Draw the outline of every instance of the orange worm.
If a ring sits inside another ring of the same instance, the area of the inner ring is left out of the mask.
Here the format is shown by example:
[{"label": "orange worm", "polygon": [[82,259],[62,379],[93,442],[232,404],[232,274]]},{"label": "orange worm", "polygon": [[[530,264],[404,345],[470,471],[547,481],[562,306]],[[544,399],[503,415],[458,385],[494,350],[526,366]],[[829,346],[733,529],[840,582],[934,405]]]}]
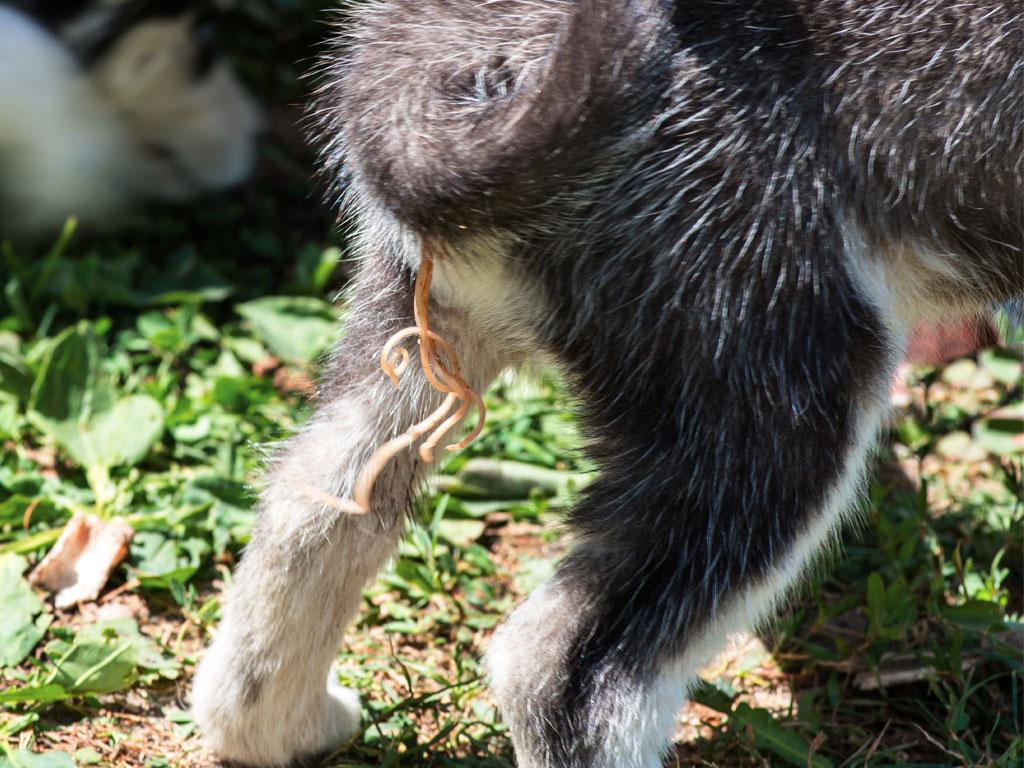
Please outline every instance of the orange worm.
[{"label": "orange worm", "polygon": [[353,500],[365,512],[369,510],[370,497],[374,483],[381,472],[391,459],[433,428],[452,408],[456,400],[455,394],[449,394],[441,405],[425,419],[409,428],[406,432],[389,441],[377,449],[359,475],[353,493]]},{"label": "orange worm", "polygon": [[433,450],[447,432],[460,422],[470,407],[470,400],[464,400],[456,411],[447,418],[441,425],[437,427],[427,439],[421,445],[419,449],[419,453],[422,459],[428,463],[432,463],[434,459],[433,454]]},{"label": "orange worm", "polygon": [[[378,476],[394,457],[426,436],[418,451],[422,460],[431,464],[434,459],[433,450],[464,417],[474,404],[478,411],[477,424],[471,433],[457,444],[448,447],[449,451],[463,448],[479,435],[484,426],[486,411],[481,398],[463,377],[453,346],[429,328],[428,304],[433,272],[433,257],[426,245],[421,252],[421,262],[415,285],[413,313],[415,325],[398,331],[389,338],[381,350],[380,367],[396,387],[400,387],[400,379],[410,363],[410,353],[401,343],[412,336],[418,336],[420,362],[424,375],[433,388],[446,395],[443,403],[424,419],[378,448],[361,471],[356,481],[352,501],[341,501],[331,505],[351,514],[364,514],[368,512],[373,488]],[[439,348],[447,360],[442,360],[438,355]]]}]

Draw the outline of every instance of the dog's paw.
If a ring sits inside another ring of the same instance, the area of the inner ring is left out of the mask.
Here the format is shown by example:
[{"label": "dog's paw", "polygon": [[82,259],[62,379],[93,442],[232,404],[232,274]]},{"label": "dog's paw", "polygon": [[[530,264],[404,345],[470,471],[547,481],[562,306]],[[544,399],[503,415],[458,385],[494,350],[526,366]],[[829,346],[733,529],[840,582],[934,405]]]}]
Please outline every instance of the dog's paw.
[{"label": "dog's paw", "polygon": [[359,695],[353,690],[340,685],[333,667],[328,677],[326,689],[329,713],[325,721],[327,728],[324,734],[325,745],[324,749],[332,749],[350,740],[361,730],[361,711]]},{"label": "dog's paw", "polygon": [[275,768],[288,765],[298,759],[330,751],[350,739],[359,731],[361,718],[358,694],[340,685],[332,668],[325,685],[302,685],[301,676],[279,671],[270,679],[261,679],[259,674],[238,674],[238,665],[222,662],[216,642],[199,667],[193,689],[193,715],[202,732],[205,745],[219,758],[244,765],[262,768]]}]

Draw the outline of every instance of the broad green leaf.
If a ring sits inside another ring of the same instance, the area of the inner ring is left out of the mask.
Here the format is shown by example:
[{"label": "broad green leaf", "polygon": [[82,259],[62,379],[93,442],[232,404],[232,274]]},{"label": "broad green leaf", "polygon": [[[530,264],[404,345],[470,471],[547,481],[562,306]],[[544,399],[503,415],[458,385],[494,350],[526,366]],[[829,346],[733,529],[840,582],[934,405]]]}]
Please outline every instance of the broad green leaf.
[{"label": "broad green leaf", "polygon": [[752,733],[755,744],[758,748],[767,750],[799,768],[833,768],[833,763],[825,757],[817,754],[811,755],[808,741],[795,732],[787,730],[774,720],[770,712],[764,709],[752,708],[744,703],[740,703],[730,718],[730,727],[748,727]]},{"label": "broad green leaf", "polygon": [[170,351],[178,351],[185,346],[185,340],[180,326],[162,312],[147,312],[139,316],[136,321],[136,327],[146,340],[159,349]]},{"label": "broad green leaf", "polygon": [[[211,282],[208,286],[192,289],[185,287],[157,292],[141,297],[140,302],[150,305],[199,304],[206,302],[219,302],[226,298],[234,291],[233,287],[225,283],[217,283]],[[217,278],[209,278],[213,280]]]},{"label": "broad green leaf", "polygon": [[42,639],[52,620],[52,616],[47,613],[41,613],[33,619],[26,615],[12,614],[3,622],[3,626],[0,630],[0,666],[15,666],[25,659]]},{"label": "broad green leaf", "polygon": [[35,522],[52,520],[59,516],[57,509],[51,501],[37,497],[31,498],[20,493],[16,493],[0,503],[0,524],[16,525],[20,526],[25,517],[26,512],[31,509],[31,522]]},{"label": "broad green leaf", "polygon": [[77,420],[54,421],[36,418],[36,422],[54,437],[78,463],[87,468],[96,467],[132,466],[142,460],[163,432],[164,416],[161,406],[155,399],[147,395],[131,395],[120,400],[107,409],[92,412]]},{"label": "broad green leaf", "polygon": [[151,531],[140,531],[135,534],[130,547],[132,559],[140,572],[145,575],[155,577],[176,570],[180,565],[176,550],[175,542],[159,532]]},{"label": "broad green leaf", "polygon": [[0,603],[3,607],[2,615],[6,616],[12,611],[34,614],[43,611],[43,604],[22,576],[27,568],[27,561],[22,557],[12,554],[0,555]]},{"label": "broad green leaf", "polygon": [[930,433],[922,427],[920,423],[914,419],[909,417],[903,419],[896,425],[896,429],[900,442],[914,450],[918,450],[927,444],[931,438]]},{"label": "broad green leaf", "polygon": [[1024,366],[1019,355],[1010,349],[990,348],[982,351],[979,356],[979,363],[993,378],[1009,386],[1015,386],[1021,383]]},{"label": "broad green leaf", "polygon": [[335,247],[330,247],[322,251],[319,262],[316,267],[312,275],[311,288],[319,294],[321,294],[326,290],[328,282],[340,263],[341,259],[341,253],[339,249]]},{"label": "broad green leaf", "polygon": [[566,472],[523,462],[482,458],[473,458],[458,471],[457,480],[482,496],[493,499],[526,499],[534,492],[550,495],[559,495],[582,487],[593,478],[588,474]]},{"label": "broad green leaf", "polygon": [[180,424],[172,428],[171,431],[175,441],[185,443],[196,443],[208,438],[211,432],[211,426],[212,422],[208,415],[203,414],[193,422]]},{"label": "broad green leaf", "polygon": [[64,752],[53,752],[34,754],[24,750],[10,751],[4,756],[0,756],[0,768],[76,768],[75,762],[70,755]]},{"label": "broad green leaf", "polygon": [[160,404],[149,395],[132,395],[116,401],[110,386],[100,380],[97,362],[98,342],[87,324],[80,324],[60,334],[47,351],[33,389],[30,420],[59,443],[84,468],[108,468],[122,464],[133,465],[142,459],[162,433],[164,416]]},{"label": "broad green leaf", "polygon": [[270,356],[269,352],[263,344],[255,339],[242,337],[228,337],[224,339],[224,346],[231,351],[242,361],[251,365],[261,361]]},{"label": "broad green leaf", "polygon": [[948,621],[964,628],[978,632],[984,632],[994,627],[1001,625],[1004,615],[1002,608],[997,603],[975,600],[971,600],[959,606],[946,606],[941,609],[942,616]]},{"label": "broad green leaf", "polygon": [[721,681],[710,682],[701,679],[688,696],[691,700],[722,713],[730,714],[735,697],[735,693],[728,684]]},{"label": "broad green leaf", "polygon": [[[961,431],[955,431],[945,435],[937,441],[934,451],[943,458],[954,460],[966,460],[971,454],[972,450],[975,446],[974,442],[968,433]],[[984,452],[980,455],[984,457]]]},{"label": "broad green leaf", "polygon": [[27,566],[25,559],[15,554],[0,555],[0,615],[3,619],[0,623],[0,666],[14,666],[22,662],[41,640],[51,620],[51,615],[42,611],[45,607],[22,576]]},{"label": "broad green leaf", "polygon": [[8,740],[13,736],[28,728],[32,727],[38,722],[39,716],[37,712],[27,712],[19,716],[8,719],[0,724],[0,740],[4,741]]},{"label": "broad green leaf", "polygon": [[58,671],[53,681],[71,693],[108,693],[129,688],[144,671],[157,672],[166,677],[172,677],[176,674],[177,666],[173,659],[167,658],[153,640],[142,634],[133,620],[121,619],[101,622],[85,627],[70,641],[58,639],[47,644],[46,651]]},{"label": "broad green leaf", "polygon": [[967,387],[973,382],[978,373],[978,367],[974,360],[967,359],[961,359],[950,363],[942,372],[941,377],[942,380],[957,387]]},{"label": "broad green leaf", "polygon": [[249,404],[249,392],[252,386],[251,380],[243,380],[231,377],[218,377],[214,383],[213,396],[216,403],[231,411],[243,412]]},{"label": "broad green leaf", "polygon": [[341,254],[338,248],[330,247],[323,249],[310,246],[302,249],[296,255],[296,262],[295,269],[298,286],[312,295],[322,295],[325,291],[329,280],[337,268],[341,258]]},{"label": "broad green leaf", "polygon": [[61,700],[68,697],[67,692],[59,685],[50,683],[38,686],[29,686],[17,688],[13,687],[0,692],[0,704],[7,705],[21,703],[29,703],[46,704]]},{"label": "broad green leaf", "polygon": [[108,693],[125,689],[131,686],[138,677],[137,667],[132,656],[132,642],[115,636],[110,638],[82,639],[76,638],[72,644],[62,640],[51,641],[45,648],[59,671],[56,677],[57,683],[72,693]]},{"label": "broad green leaf", "polygon": [[103,761],[103,757],[95,750],[89,747],[85,747],[75,751],[74,758],[75,762],[80,766],[91,765],[100,765]]},{"label": "broad green leaf", "polygon": [[109,395],[98,387],[98,343],[88,323],[80,323],[63,332],[52,341],[45,352],[31,395],[31,409],[47,420],[53,422],[76,421],[96,407],[95,399]]},{"label": "broad green leaf", "polygon": [[438,535],[443,539],[458,546],[465,546],[480,538],[485,530],[485,522],[477,520],[443,519],[438,523]]},{"label": "broad green leaf", "polygon": [[1024,452],[1024,405],[1018,403],[998,410],[986,417],[975,422],[973,429],[975,439],[990,452],[996,455],[1009,455]]},{"label": "broad green leaf", "polygon": [[6,391],[12,394],[22,402],[27,402],[30,398],[33,379],[28,369],[22,360],[10,350],[0,347],[0,390]]},{"label": "broad green leaf", "polygon": [[202,557],[209,554],[210,546],[204,540],[193,538],[183,541],[169,538],[163,534],[155,531],[139,531],[134,537],[131,546],[131,555],[135,566],[134,575],[147,587],[167,586],[171,581],[186,582],[198,569],[202,561]]},{"label": "broad green leaf", "polygon": [[267,297],[237,305],[236,310],[251,323],[256,334],[277,357],[296,362],[311,362],[327,348],[338,329],[337,314],[329,303],[310,297]]},{"label": "broad green leaf", "polygon": [[148,305],[152,306],[177,304],[190,305],[221,301],[235,289],[216,268],[216,262],[205,253],[200,254],[192,243],[176,250],[171,257],[168,266],[134,292],[134,302],[136,306]]},{"label": "broad green leaf", "polygon": [[8,394],[0,392],[0,439],[14,438],[18,436],[24,422],[18,400]]}]

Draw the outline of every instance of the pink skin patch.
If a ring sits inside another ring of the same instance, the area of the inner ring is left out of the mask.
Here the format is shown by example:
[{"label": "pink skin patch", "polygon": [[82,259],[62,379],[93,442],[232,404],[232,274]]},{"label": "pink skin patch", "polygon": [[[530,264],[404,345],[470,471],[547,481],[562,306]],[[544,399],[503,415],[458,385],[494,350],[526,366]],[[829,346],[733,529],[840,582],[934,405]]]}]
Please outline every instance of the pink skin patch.
[{"label": "pink skin patch", "polygon": [[891,397],[893,404],[899,407],[910,403],[910,396],[906,386],[906,374],[908,365],[915,364],[920,365],[939,366],[961,357],[972,355],[982,349],[998,344],[1000,340],[998,333],[990,319],[982,316],[957,319],[948,323],[922,323],[915,326],[912,330],[903,364],[898,369],[891,388]]}]

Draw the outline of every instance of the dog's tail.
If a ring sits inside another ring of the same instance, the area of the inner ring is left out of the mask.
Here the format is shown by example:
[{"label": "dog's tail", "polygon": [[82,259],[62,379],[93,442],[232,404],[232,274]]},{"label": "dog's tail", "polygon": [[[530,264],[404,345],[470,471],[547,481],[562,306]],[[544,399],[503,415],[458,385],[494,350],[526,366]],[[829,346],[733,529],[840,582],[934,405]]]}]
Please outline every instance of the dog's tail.
[{"label": "dog's tail", "polygon": [[579,0],[575,3],[504,0],[489,3],[422,0],[363,6],[358,20],[343,38],[343,49],[324,70],[328,77],[317,106],[324,164],[354,188],[357,201],[367,193],[408,224],[423,232],[527,218],[534,208],[589,173],[596,153],[610,150],[650,100],[660,98],[662,87],[660,3],[655,0]]}]

